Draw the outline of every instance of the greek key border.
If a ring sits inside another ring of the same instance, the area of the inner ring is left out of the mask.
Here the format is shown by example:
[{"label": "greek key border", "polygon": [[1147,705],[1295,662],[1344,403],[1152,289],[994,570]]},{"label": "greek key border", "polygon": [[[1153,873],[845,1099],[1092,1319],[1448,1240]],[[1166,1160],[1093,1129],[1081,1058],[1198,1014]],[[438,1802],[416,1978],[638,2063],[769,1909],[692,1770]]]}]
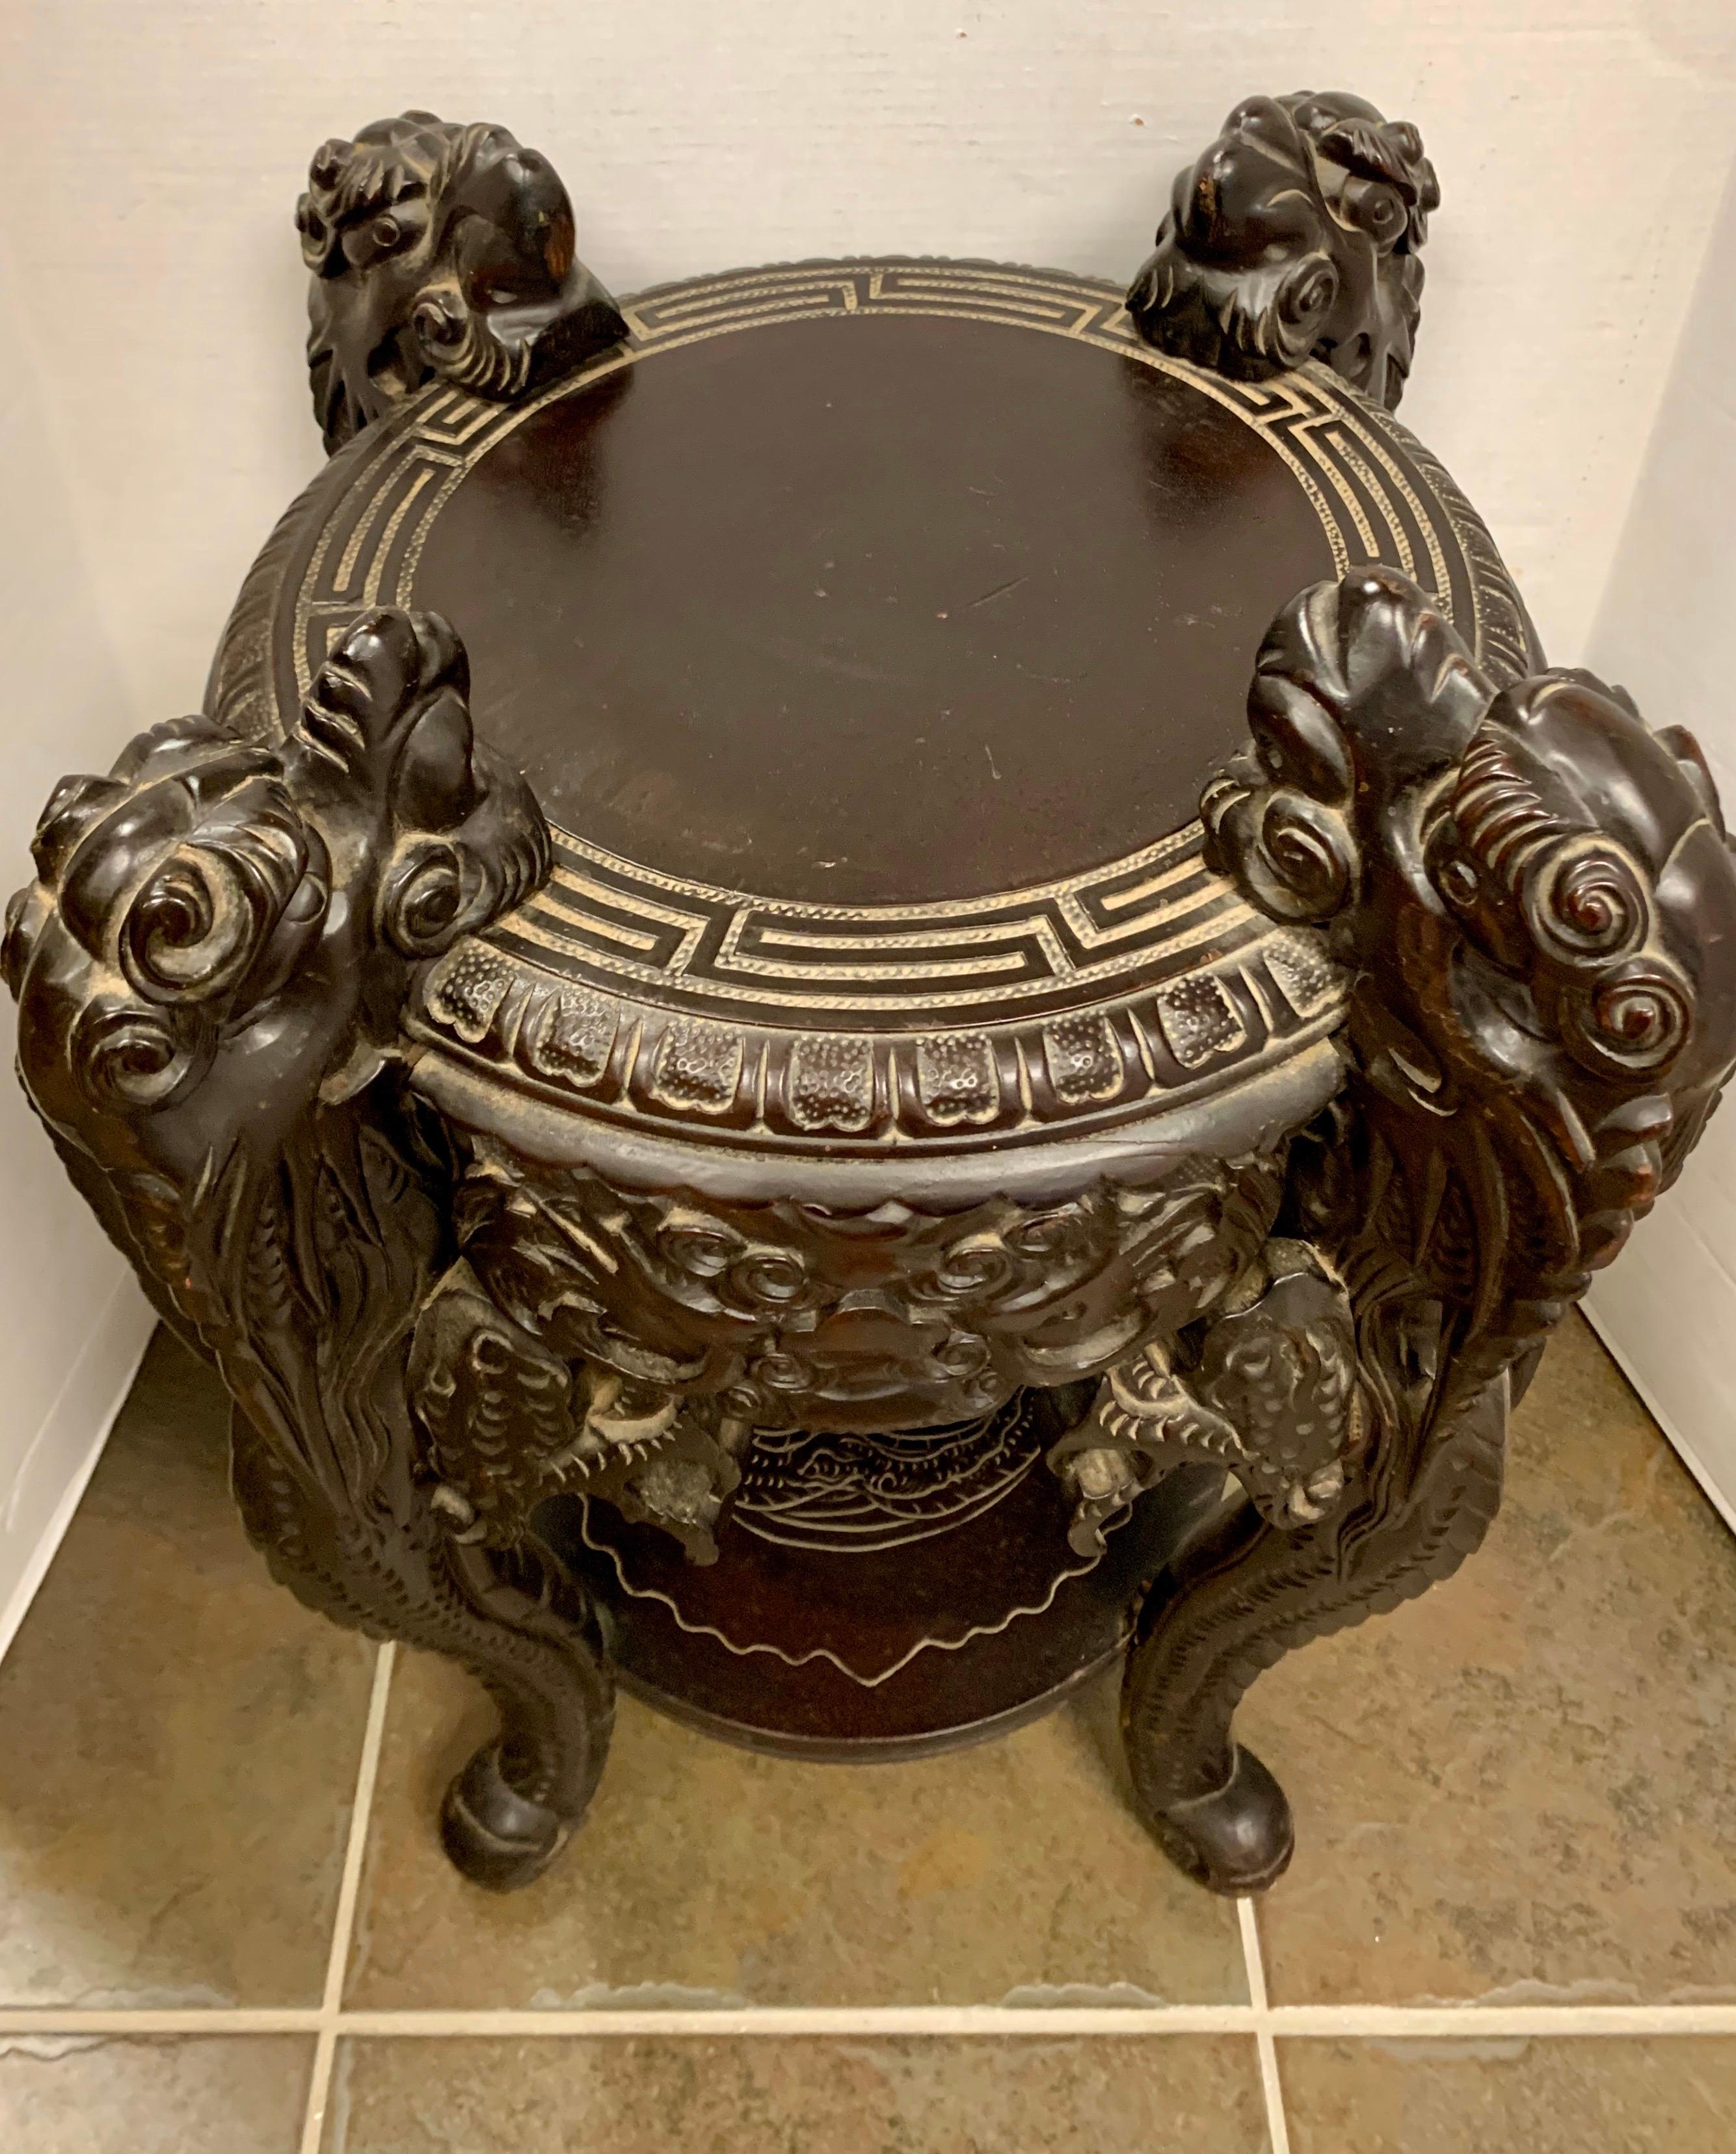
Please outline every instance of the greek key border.
[{"label": "greek key border", "polygon": [[[1058,998],[1075,1003],[1132,982],[1186,973],[1205,948],[1220,955],[1260,935],[1260,922],[1203,867],[1197,824],[1163,844],[1063,880],[967,905],[837,907],[766,900],[750,892],[664,877],[560,830],[556,875],[548,887],[511,923],[510,938],[529,962],[588,983],[785,1021],[888,1024],[919,1010],[987,1019]],[[318,536],[295,595],[293,652],[298,694],[361,605],[410,603],[422,547],[446,499],[474,466],[535,412],[613,372],[697,341],[767,324],[826,314],[947,314],[1083,339],[1184,380],[1259,432],[1291,470],[1315,506],[1340,574],[1361,560],[1392,559],[1480,634],[1485,599],[1447,504],[1433,514],[1395,452],[1408,444],[1331,374],[1311,369],[1260,385],[1229,382],[1149,349],[1136,335],[1113,288],[1050,273],[950,263],[797,264],[728,274],[644,295],[624,309],[636,342],[517,406],[500,406],[455,390],[434,389],[356,480]]]},{"label": "greek key border", "polygon": [[[952,1149],[1067,1125],[1080,1131],[1210,1092],[1333,1029],[1343,990],[1315,938],[1273,928],[1205,867],[1198,823],[1121,859],[1060,880],[962,901],[858,907],[798,903],[659,873],[558,829],[551,882],[484,942],[464,944],[425,977],[409,1024],[417,1038],[524,1087],[611,1119],[859,1151],[912,1138]],[[340,490],[310,488],[323,518],[307,545],[312,506],[291,510],[248,581],[214,674],[214,699],[254,727],[273,665],[285,662],[275,694],[300,696],[359,609],[410,602],[426,534],[465,474],[533,413],[624,368],[717,335],[821,315],[936,314],[1079,339],[1183,380],[1259,433],[1296,477],[1318,515],[1337,572],[1385,560],[1430,590],[1497,679],[1536,662],[1535,635],[1488,533],[1445,470],[1389,416],[1316,365],[1258,385],[1228,381],[1142,343],[1114,287],[1059,273],[944,260],[787,264],[694,280],[642,294],[624,308],[634,341],[515,406],[435,385],[358,444]],[[280,660],[265,648],[267,617],[289,630]]]}]

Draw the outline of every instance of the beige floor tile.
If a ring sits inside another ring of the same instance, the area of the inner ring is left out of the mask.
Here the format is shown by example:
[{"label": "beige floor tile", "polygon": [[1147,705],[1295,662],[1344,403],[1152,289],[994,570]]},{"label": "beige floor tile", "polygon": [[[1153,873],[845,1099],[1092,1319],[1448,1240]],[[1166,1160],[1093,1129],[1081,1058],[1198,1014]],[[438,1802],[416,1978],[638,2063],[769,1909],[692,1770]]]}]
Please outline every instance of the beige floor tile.
[{"label": "beige floor tile", "polygon": [[0,2143],[9,2154],[295,2154],[300,2139],[313,2045],[312,2038],[274,2036],[185,2039],[129,2039],[38,2037],[0,2041]]},{"label": "beige floor tile", "polygon": [[1507,1502],[1486,1545],[1453,1580],[1401,1610],[1282,1662],[1250,1696],[1239,1728],[1283,1781],[1296,1811],[1299,1849],[1291,1871],[1261,1903],[1260,1922],[1275,2002],[1736,1998],[1736,1782],[1730,1744],[1736,1718],[1736,1545],[1583,1322],[1576,1316],[1553,1343],[1515,1425]]},{"label": "beige floor tile", "polygon": [[1279,2069],[1293,2154],[1727,2154],[1736,2143],[1736,2041],[1689,2037],[1610,2040],[1576,2037],[1541,2042],[1419,2043],[1284,2042],[1278,2049]]},{"label": "beige floor tile", "polygon": [[167,1335],[159,1334],[74,1524],[0,1672],[0,2002],[123,2005],[317,2003],[323,1979],[369,1685],[372,1648],[298,1607],[247,1547],[227,1492],[227,1408],[216,1379]]},{"label": "beige floor tile", "polygon": [[405,1654],[397,1662],[349,1999],[354,2005],[843,2004],[879,2003],[1242,2001],[1246,1995],[1234,1909],[1194,1889],[1168,1867],[1130,1814],[1120,1781],[1112,1687],[995,1744],[919,1764],[848,1767],[770,1760],[701,1737],[623,1699],[613,1753],[588,1820],[550,1874],[526,1892],[496,1899],[459,1881],[437,1849],[434,1815],[445,1778],[489,1726],[488,1707],[463,1677],[435,1660]]},{"label": "beige floor tile", "polygon": [[858,2041],[807,2039],[354,2042],[340,2054],[326,2154],[661,2154],[677,2146],[718,2154],[1262,2154],[1267,2144],[1253,2041],[1176,2037],[1153,2039]]}]

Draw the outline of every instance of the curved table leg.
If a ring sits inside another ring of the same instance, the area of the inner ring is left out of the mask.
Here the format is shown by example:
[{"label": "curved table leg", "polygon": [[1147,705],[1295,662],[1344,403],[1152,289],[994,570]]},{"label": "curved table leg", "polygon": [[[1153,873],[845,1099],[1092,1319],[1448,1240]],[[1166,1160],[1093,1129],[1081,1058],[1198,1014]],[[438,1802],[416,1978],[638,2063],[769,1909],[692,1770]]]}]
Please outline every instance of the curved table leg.
[{"label": "curved table leg", "polygon": [[1234,1740],[1233,1714],[1255,1677],[1298,1646],[1393,1608],[1450,1575],[1481,1543],[1499,1503],[1506,1408],[1505,1378],[1485,1386],[1431,1445],[1412,1485],[1389,1503],[1372,1498],[1329,1521],[1291,1534],[1268,1525],[1251,1503],[1240,1508],[1146,1596],[1126,1666],[1122,1698],[1123,1731],[1140,1808],[1167,1853],[1185,1871],[1218,1892],[1260,1891],[1284,1871],[1294,1847],[1293,1822],[1284,1792],[1260,1759]]},{"label": "curved table leg", "polygon": [[509,1891],[532,1881],[552,1861],[582,1819],[606,1761],[613,1718],[613,1686],[583,1589],[541,1544],[527,1538],[509,1554],[455,1540],[432,1510],[426,1488],[402,1470],[387,1474],[367,1508],[344,1512],[300,1478],[237,1410],[232,1434],[233,1485],[244,1523],[276,1579],[318,1613],[374,1636],[395,1640],[455,1660],[486,1687],[501,1712],[501,1732],[475,1753],[451,1784],[441,1808],[442,1841],[455,1866],[479,1886]]},{"label": "curved table leg", "polygon": [[430,1437],[412,1409],[409,1366],[417,1315],[451,1259],[445,1169],[419,1135],[395,1074],[399,1017],[414,969],[523,898],[547,871],[548,836],[527,788],[473,741],[463,650],[439,617],[384,610],[362,615],[319,674],[290,736],[273,748],[239,742],[200,718],[162,726],[132,743],[108,778],[66,780],[49,804],[36,835],[37,880],[12,906],[4,962],[20,1007],[20,1068],[32,1099],[107,1227],[176,1324],[216,1361],[237,1403],[233,1479],[248,1529],[284,1584],[339,1621],[445,1653],[472,1670],[500,1704],[503,1730],[461,1774],[444,1809],[446,1848],[466,1875],[496,1888],[523,1884],[546,1866],[582,1815],[607,1750],[612,1690],[581,1595],[532,1539],[508,1530],[486,1547],[473,1517],[445,1510]]},{"label": "curved table leg", "polygon": [[1496,690],[1424,594],[1390,571],[1368,569],[1304,593],[1280,615],[1261,651],[1249,704],[1254,747],[1209,784],[1203,804],[1216,863],[1272,916],[1326,930],[1325,949],[1351,976],[1344,1092],[1292,1148],[1279,1232],[1250,1300],[1117,1365],[1097,1406],[1093,1486],[1134,1485],[1165,1458],[1214,1457],[1240,1476],[1252,1499],[1147,1595],[1127,1666],[1123,1718],[1139,1803],[1180,1866],[1219,1891],[1258,1890],[1284,1868],[1293,1833],[1282,1790],[1231,1733],[1235,1705],[1260,1671],[1301,1643],[1397,1605],[1451,1572],[1481,1542],[1499,1505],[1506,1418],[1552,1330],[1681,1166],[1736,1062],[1736,870],[1704,763],[1685,734],[1650,732],[1625,698],[1584,674],[1545,673]]}]

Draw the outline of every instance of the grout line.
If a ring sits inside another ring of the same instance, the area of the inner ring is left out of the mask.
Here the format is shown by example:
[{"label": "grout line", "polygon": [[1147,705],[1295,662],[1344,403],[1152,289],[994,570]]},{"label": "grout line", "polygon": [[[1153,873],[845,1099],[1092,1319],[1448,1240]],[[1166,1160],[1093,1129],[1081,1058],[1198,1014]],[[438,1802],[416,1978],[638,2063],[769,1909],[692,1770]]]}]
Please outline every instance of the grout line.
[{"label": "grout line", "polygon": [[1254,2020],[1260,2071],[1265,2106],[1270,2154],[1291,2154],[1276,2060],[1262,1953],[1253,1898],[1241,1896],[1236,1904],[1251,2011]]},{"label": "grout line", "polygon": [[1251,2034],[1253,2018],[1245,2004],[1157,2008],[1005,2008],[994,2006],[788,2007],[707,2009],[493,2009],[346,2010],[328,2017],[318,2009],[0,2009],[0,2040],[20,2035],[97,2034],[141,2036],[318,2033],[326,2028],[345,2039],[479,2036],[713,2037],[893,2035],[896,2036]]},{"label": "grout line", "polygon": [[322,2022],[318,2008],[247,2008],[82,2009],[48,2007],[0,2009],[0,2039],[74,2034],[152,2037],[186,2034],[224,2036],[316,2032]]},{"label": "grout line", "polygon": [[1273,2007],[1269,2016],[1277,2037],[1449,2038],[1458,2035],[1476,2038],[1736,2034],[1736,2007],[1729,2004],[1683,2004],[1680,2005],[1387,2006],[1342,2005]]},{"label": "grout line", "polygon": [[1130,2009],[893,2006],[674,2010],[561,2010],[353,2012],[343,2016],[344,2035],[389,2037],[491,2033],[519,2038],[542,2034],[700,2038],[788,2036],[965,2036],[1184,2034],[1252,2031],[1252,2019],[1245,2005]]},{"label": "grout line", "polygon": [[421,2009],[327,2012],[322,2008],[221,2008],[82,2009],[52,2006],[0,2009],[0,2036],[76,2034],[140,2036],[329,2033],[349,2039],[465,2035],[508,2037],[949,2036],[1258,2034],[1263,2024],[1275,2042],[1306,2039],[1438,2039],[1736,2035],[1736,2004],[1493,2006],[1268,2005],[1262,2014],[1249,2003],[1133,2008],[957,2006],[783,2007],[681,2009]]},{"label": "grout line", "polygon": [[334,2018],[341,2012],[347,1966],[378,1774],[389,1696],[396,1647],[389,1640],[379,1646],[374,1668],[322,2007],[322,2014]]},{"label": "grout line", "polygon": [[377,1651],[321,2006],[311,2019],[318,2032],[299,2154],[320,2154],[353,1930],[374,1793],[395,1648],[389,1640],[381,1644]]}]

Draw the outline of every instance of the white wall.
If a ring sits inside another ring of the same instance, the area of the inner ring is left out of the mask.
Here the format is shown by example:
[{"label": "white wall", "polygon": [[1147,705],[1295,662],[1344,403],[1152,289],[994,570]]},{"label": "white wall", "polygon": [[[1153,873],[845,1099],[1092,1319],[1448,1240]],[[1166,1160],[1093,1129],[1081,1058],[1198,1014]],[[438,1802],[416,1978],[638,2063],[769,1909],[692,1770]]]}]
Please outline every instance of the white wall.
[{"label": "white wall", "polygon": [[[124,1263],[67,1186],[59,1163],[9,1073],[13,1051],[13,1005],[0,994],[0,1652],[35,1586],[149,1335],[147,1307]],[[0,318],[7,359],[0,376],[0,732],[7,778],[0,797],[0,888],[27,880],[28,842],[40,806],[60,774],[87,764],[105,768],[136,719],[93,599],[89,567],[67,519],[68,482],[48,440],[30,320],[0,232]]]},{"label": "white wall", "polygon": [[[409,104],[507,124],[553,157],[576,197],[586,258],[617,289],[751,261],[870,249],[988,255],[1126,277],[1143,254],[1172,176],[1247,90],[1350,86],[1420,123],[1443,176],[1418,370],[1406,411],[1489,516],[1558,656],[1581,656],[1736,137],[1736,11],[1721,0],[0,0],[0,227],[13,258],[5,321],[0,579],[0,722],[10,784],[0,815],[3,857],[22,875],[26,829],[59,768],[103,765],[133,726],[192,706],[233,590],[278,510],[318,460],[302,370],[303,279],[289,216],[310,152],[322,138]],[[4,1084],[0,1090],[0,1506],[33,1442],[35,1460],[0,1554],[0,1605],[18,1575],[16,1549],[101,1416],[89,1404],[140,1319],[130,1299],[98,1325],[118,1274]]]},{"label": "white wall", "polygon": [[[1705,748],[1733,824],[1736,824],[1736,701],[1731,692],[1731,657],[1736,651],[1736,179],[1728,186],[1590,646],[1587,663],[1628,687],[1652,723],[1685,723]],[[1657,1414],[1736,1526],[1736,1100],[1726,1100],[1682,1182],[1637,1229],[1621,1260],[1598,1281],[1588,1304],[1594,1320]]]},{"label": "white wall", "polygon": [[1411,416],[1493,523],[1554,649],[1576,657],[1586,634],[1736,135],[1736,8],[1720,0],[8,0],[0,8],[0,191],[23,293],[54,350],[52,381],[74,503],[125,670],[143,707],[161,715],[193,697],[240,571],[316,455],[302,383],[303,274],[289,217],[310,151],[324,137],[409,104],[506,123],[553,158],[576,198],[584,256],[619,290],[702,270],[815,253],[902,250],[1020,258],[1123,278],[1142,259],[1173,174],[1249,89],[1348,85],[1420,123],[1443,180]]}]

